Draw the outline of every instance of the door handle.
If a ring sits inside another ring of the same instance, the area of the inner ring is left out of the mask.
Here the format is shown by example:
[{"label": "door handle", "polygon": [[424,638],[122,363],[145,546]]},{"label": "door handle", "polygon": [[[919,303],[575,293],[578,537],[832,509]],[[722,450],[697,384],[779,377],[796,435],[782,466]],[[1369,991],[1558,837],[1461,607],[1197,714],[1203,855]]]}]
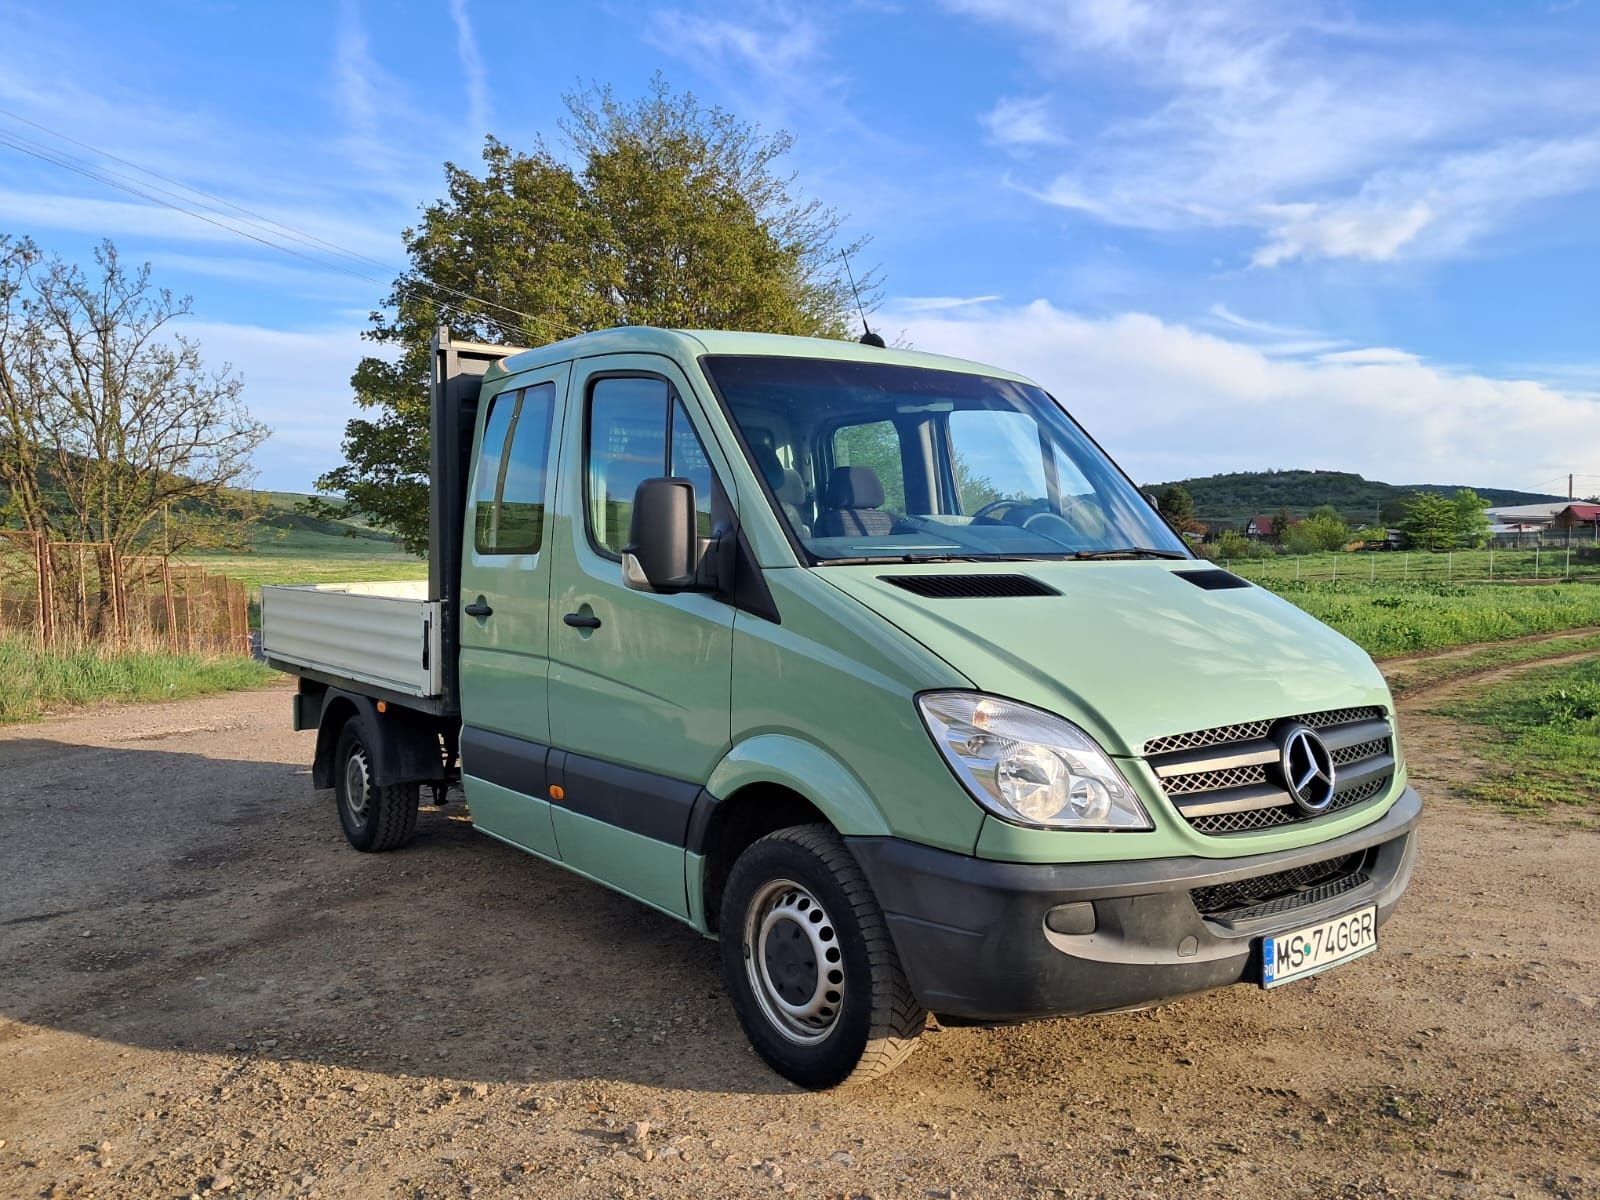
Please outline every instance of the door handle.
[{"label": "door handle", "polygon": [[484,618],[493,614],[493,608],[482,600],[466,605],[463,611],[470,616]]},{"label": "door handle", "polygon": [[577,612],[565,614],[562,618],[565,624],[574,628],[591,629],[599,629],[603,623],[600,618],[591,614]]}]

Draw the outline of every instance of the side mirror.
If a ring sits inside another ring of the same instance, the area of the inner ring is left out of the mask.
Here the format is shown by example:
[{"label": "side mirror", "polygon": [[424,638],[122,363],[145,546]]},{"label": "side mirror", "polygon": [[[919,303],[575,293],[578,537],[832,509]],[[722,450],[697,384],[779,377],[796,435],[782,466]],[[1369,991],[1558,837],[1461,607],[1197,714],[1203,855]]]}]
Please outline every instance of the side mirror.
[{"label": "side mirror", "polygon": [[623,550],[622,574],[625,585],[636,590],[670,593],[696,588],[699,545],[694,485],[686,478],[659,477],[643,480],[636,490],[630,523],[630,542]]},{"label": "side mirror", "polygon": [[1161,511],[1161,507],[1159,498],[1154,492],[1144,491],[1141,494],[1150,507],[1158,513]]}]

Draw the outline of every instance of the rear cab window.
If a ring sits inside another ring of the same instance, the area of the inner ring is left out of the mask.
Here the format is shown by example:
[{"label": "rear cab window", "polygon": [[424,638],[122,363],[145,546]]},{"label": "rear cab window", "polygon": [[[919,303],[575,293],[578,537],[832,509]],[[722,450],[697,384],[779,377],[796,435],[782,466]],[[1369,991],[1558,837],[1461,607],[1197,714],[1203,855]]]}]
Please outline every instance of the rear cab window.
[{"label": "rear cab window", "polygon": [[473,520],[475,551],[487,555],[531,554],[541,550],[551,429],[556,389],[552,382],[501,393],[492,398],[485,422],[477,468]]}]

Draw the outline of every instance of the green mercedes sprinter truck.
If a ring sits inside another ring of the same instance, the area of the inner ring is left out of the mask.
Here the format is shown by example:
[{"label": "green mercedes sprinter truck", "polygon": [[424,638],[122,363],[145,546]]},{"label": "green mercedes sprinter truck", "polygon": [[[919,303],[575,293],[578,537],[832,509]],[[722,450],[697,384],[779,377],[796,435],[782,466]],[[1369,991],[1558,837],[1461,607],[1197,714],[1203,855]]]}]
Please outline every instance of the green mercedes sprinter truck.
[{"label": "green mercedes sprinter truck", "polygon": [[1388,688],[1365,652],[1284,600],[1196,557],[1055,396],[1019,374],[975,363],[845,341],[625,327],[520,351],[435,339],[431,404],[430,572],[428,582],[263,588],[263,653],[298,678],[294,727],[315,731],[314,785],[332,789],[345,836],[358,851],[396,850],[413,836],[423,786],[437,805],[458,782],[482,832],[624,893],[720,941],[728,993],[752,1044],[776,1071],[809,1088],[874,1077],[905,1059],[928,1019],[983,1024],[1134,1009],[1236,983],[1274,989],[1372,952],[1412,873],[1421,800],[1407,785]]}]

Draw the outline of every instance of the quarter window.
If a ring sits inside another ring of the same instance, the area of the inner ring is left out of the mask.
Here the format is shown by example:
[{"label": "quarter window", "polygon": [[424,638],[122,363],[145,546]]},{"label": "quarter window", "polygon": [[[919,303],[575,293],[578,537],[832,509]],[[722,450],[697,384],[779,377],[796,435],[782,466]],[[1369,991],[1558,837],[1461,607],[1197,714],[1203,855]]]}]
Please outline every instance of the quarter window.
[{"label": "quarter window", "polygon": [[551,382],[513,392],[503,392],[492,399],[486,416],[477,471],[474,504],[474,546],[481,554],[522,554],[538,552],[542,545],[545,490],[555,389]]}]

